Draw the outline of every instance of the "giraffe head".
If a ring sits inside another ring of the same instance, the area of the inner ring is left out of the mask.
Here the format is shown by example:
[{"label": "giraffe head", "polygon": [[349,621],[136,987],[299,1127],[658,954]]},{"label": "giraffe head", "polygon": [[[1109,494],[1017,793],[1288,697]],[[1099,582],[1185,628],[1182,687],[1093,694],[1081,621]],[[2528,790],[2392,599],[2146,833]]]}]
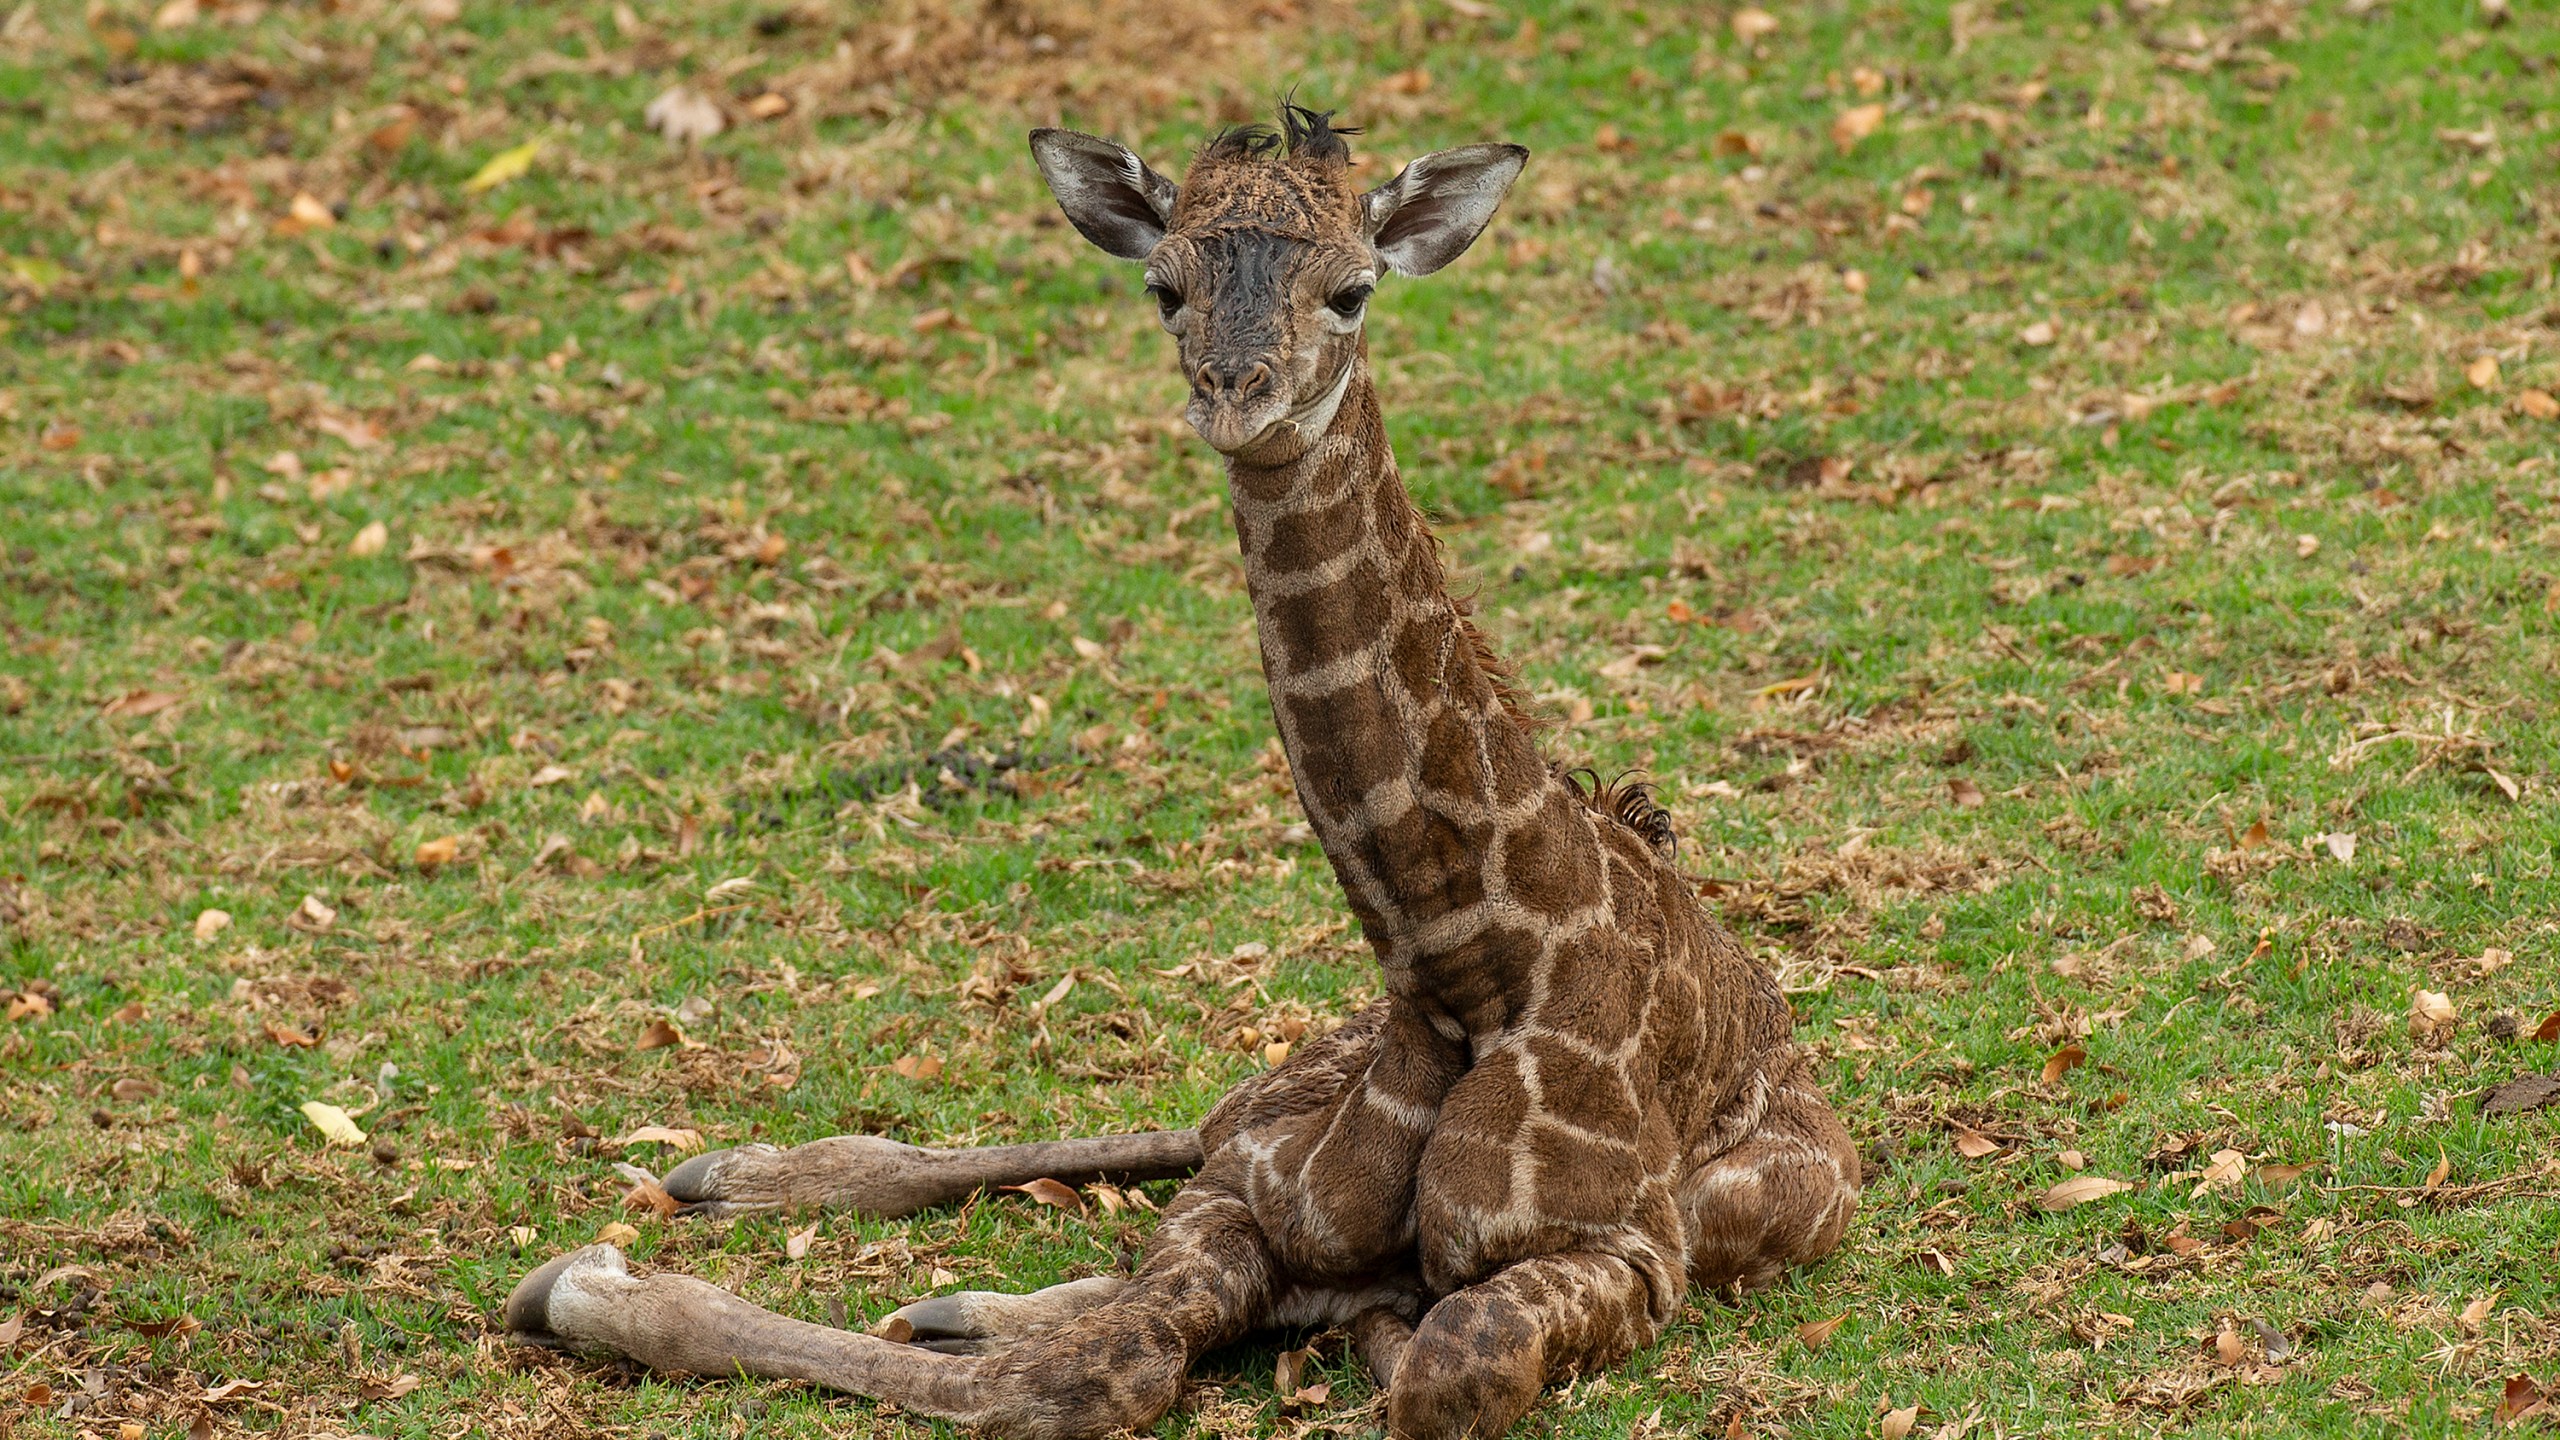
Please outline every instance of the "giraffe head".
[{"label": "giraffe head", "polygon": [[1092,243],[1114,256],[1145,263],[1145,289],[1178,344],[1180,373],[1192,389],[1186,417],[1215,450],[1249,460],[1293,458],[1326,430],[1360,356],[1367,300],[1384,274],[1426,275],[1455,260],[1481,232],[1527,160],[1526,148],[1504,143],[1467,146],[1418,158],[1378,188],[1361,194],[1350,182],[1350,148],[1327,115],[1287,104],[1277,132],[1257,127],[1229,130],[1208,142],[1179,186],[1116,143],[1065,130],[1040,128],[1029,137],[1034,156],[1068,220]]}]

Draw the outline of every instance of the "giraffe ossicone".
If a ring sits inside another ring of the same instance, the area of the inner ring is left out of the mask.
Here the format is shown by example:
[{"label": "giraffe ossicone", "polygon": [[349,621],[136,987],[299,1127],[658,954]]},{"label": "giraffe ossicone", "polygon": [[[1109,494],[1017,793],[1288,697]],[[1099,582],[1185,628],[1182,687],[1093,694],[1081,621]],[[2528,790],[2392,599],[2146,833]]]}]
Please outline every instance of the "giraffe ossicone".
[{"label": "giraffe ossicone", "polygon": [[1669,856],[1670,827],[1640,788],[1581,785],[1544,759],[1506,673],[1447,586],[1437,545],[1401,484],[1367,364],[1363,323],[1370,294],[1386,275],[1425,275],[1455,260],[1483,230],[1528,157],[1519,146],[1477,145],[1420,158],[1365,195],[1351,183],[1348,133],[1293,105],[1275,129],[1229,130],[1206,144],[1178,186],[1115,143],[1058,129],[1034,131],[1030,148],[1071,224],[1105,252],[1136,263],[1176,345],[1192,424],[1223,457],[1275,722],[1303,808],[1383,974],[1385,997],[1229,1093],[1194,1130],[943,1152],[855,1136],[699,1156],[666,1178],[675,1197],[712,1214],[829,1204],[894,1216],[1005,1182],[1188,1174],[1132,1275],[1075,1281],[1028,1295],[963,1294],[917,1302],[870,1336],[789,1320],[681,1275],[636,1276],[609,1246],[564,1255],[522,1281],[505,1307],[509,1330],[532,1339],[615,1352],[662,1369],[805,1379],[1009,1436],[1067,1440],[1149,1424],[1175,1404],[1192,1359],[1262,1328],[1343,1325],[1386,1393],[1389,1433],[1415,1440],[1500,1435],[1555,1381],[1620,1361],[1655,1338],[1693,1289],[1749,1290],[1835,1249],[1855,1208],[1860,1166],[1845,1130],[1816,1087],[1774,978],[1709,917]]}]

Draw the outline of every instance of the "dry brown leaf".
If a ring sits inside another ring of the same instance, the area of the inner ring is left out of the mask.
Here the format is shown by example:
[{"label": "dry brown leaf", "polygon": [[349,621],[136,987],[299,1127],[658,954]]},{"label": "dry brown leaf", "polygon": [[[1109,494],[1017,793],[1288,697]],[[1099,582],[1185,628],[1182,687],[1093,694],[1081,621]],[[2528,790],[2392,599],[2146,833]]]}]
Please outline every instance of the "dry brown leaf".
[{"label": "dry brown leaf", "polygon": [[2448,994],[2421,988],[2414,990],[2408,1009],[2408,1029],[2413,1038],[2430,1045],[2441,1044],[2452,1035],[2458,1024],[2458,1014]]},{"label": "dry brown leaf", "polygon": [[1082,1212],[1085,1208],[1081,1198],[1074,1189],[1055,1179],[1042,1177],[1020,1185],[1007,1185],[999,1188],[1024,1194],[1039,1204]]},{"label": "dry brown leaf", "polygon": [[387,547],[389,536],[388,527],[384,522],[376,520],[362,527],[350,541],[347,547],[348,555],[361,558],[379,554]]},{"label": "dry brown leaf", "polygon": [[1919,1406],[1915,1405],[1889,1410],[1880,1419],[1878,1432],[1882,1440],[1905,1440],[1911,1433],[1917,1422]]},{"label": "dry brown leaf", "polygon": [[432,870],[453,862],[459,854],[460,836],[446,836],[422,842],[415,847],[414,862],[421,870]]},{"label": "dry brown leaf", "polygon": [[2215,1362],[2225,1367],[2237,1367],[2245,1357],[2245,1343],[2235,1329],[2226,1324],[2220,1328],[2212,1344]]},{"label": "dry brown leaf", "polygon": [[228,912],[215,908],[208,908],[199,912],[192,926],[193,935],[198,942],[208,941],[232,924],[233,918]]},{"label": "dry brown leaf", "polygon": [[2497,1411],[2498,1422],[2509,1425],[2517,1420],[2545,1412],[2547,1402],[2560,1392],[2560,1385],[2555,1385],[2553,1391],[2547,1392],[2528,1374],[2519,1373],[2508,1378],[2504,1383]]},{"label": "dry brown leaf", "polygon": [[1968,1159],[1980,1159],[1998,1153],[2003,1147],[1999,1142],[1969,1127],[1958,1124],[1952,1127],[1953,1143],[1959,1154]]},{"label": "dry brown leaf", "polygon": [[2494,388],[2500,379],[2500,366],[2496,356],[2484,354],[2474,359],[2464,370],[2465,379],[2472,387],[2484,390]]},{"label": "dry brown leaf", "polygon": [[819,1230],[821,1222],[814,1221],[805,1228],[791,1233],[786,1238],[786,1258],[795,1261],[805,1258],[809,1253]]},{"label": "dry brown leaf", "polygon": [[902,1055],[892,1063],[892,1070],[903,1078],[923,1083],[931,1082],[939,1078],[944,1070],[945,1062],[938,1057],[914,1055]]},{"label": "dry brown leaf", "polygon": [[2465,1334],[2475,1336],[2481,1333],[2487,1319],[2494,1310],[2500,1293],[2493,1291],[2469,1302],[2458,1314],[2457,1322]]},{"label": "dry brown leaf", "polygon": [[1840,153],[1847,154],[1880,127],[1887,109],[1882,102],[1872,102],[1842,111],[1831,122],[1829,134]]},{"label": "dry brown leaf", "polygon": [[609,1140],[606,1144],[623,1148],[639,1144],[667,1144],[682,1153],[692,1154],[705,1148],[705,1139],[699,1130],[691,1128],[677,1128],[651,1124],[638,1127],[626,1135]]},{"label": "dry brown leaf", "polygon": [[2032,348],[2041,348],[2053,345],[2058,338],[2058,330],[2052,321],[2039,319],[2027,325],[2019,332],[2018,339],[2022,345]]},{"label": "dry brown leaf", "polygon": [[1948,780],[1947,787],[1951,801],[1958,809],[1972,809],[1981,807],[1985,802],[1986,797],[1978,785],[1969,779],[1959,777]]},{"label": "dry brown leaf", "polygon": [[1827,1345],[1848,1317],[1848,1312],[1843,1312],[1828,1319],[1809,1322],[1799,1325],[1795,1330],[1796,1337],[1808,1348],[1818,1350]]},{"label": "dry brown leaf", "polygon": [[2519,392],[2514,401],[2514,408],[2532,419],[2546,421],[2560,418],[2560,401],[2548,392],[2538,388],[2529,388]]},{"label": "dry brown leaf", "polygon": [[2532,1038],[2539,1042],[2550,1043],[2560,1040],[2560,1011],[2555,1011],[2541,1022],[2532,1033]]},{"label": "dry brown leaf", "polygon": [[2248,1172],[2246,1156],[2238,1150],[2226,1148],[2215,1152],[2202,1172],[2190,1198],[2197,1198],[2216,1190],[2237,1190],[2244,1182]]},{"label": "dry brown leaf", "polygon": [[691,145],[715,137],[726,129],[726,119],[718,103],[680,85],[664,91],[644,107],[643,119],[649,128],[658,132],[672,145]]},{"label": "dry brown leaf", "polygon": [[316,1027],[291,1027],[269,1020],[263,1027],[266,1034],[273,1043],[289,1047],[302,1048],[316,1047],[320,1038]]},{"label": "dry brown leaf", "polygon": [[127,692],[106,704],[100,713],[112,717],[138,718],[159,713],[183,702],[185,696],[173,692],[138,689]]},{"label": "dry brown leaf", "polygon": [[681,1030],[671,1021],[663,1017],[653,1019],[646,1027],[633,1048],[639,1051],[649,1051],[664,1048],[686,1046],[686,1038]]},{"label": "dry brown leaf", "polygon": [[2075,1041],[2064,1045],[2047,1058],[2042,1069],[2041,1076],[2043,1083],[2050,1085],[2058,1083],[2069,1071],[2085,1064],[2088,1058],[2086,1050]]},{"label": "dry brown leaf", "polygon": [[640,1232],[634,1227],[622,1221],[612,1221],[600,1228],[593,1243],[616,1245],[628,1245],[639,1241]]},{"label": "dry brown leaf", "polygon": [[1781,27],[1778,19],[1766,10],[1753,6],[1737,10],[1729,20],[1729,25],[1737,40],[1748,46],[1774,33]]},{"label": "dry brown leaf", "polygon": [[2130,1183],[2102,1175],[2084,1174],[2061,1181],[2047,1190],[2038,1200],[2039,1208],[2055,1212],[2067,1210],[2082,1204],[2128,1191],[2134,1188]]}]

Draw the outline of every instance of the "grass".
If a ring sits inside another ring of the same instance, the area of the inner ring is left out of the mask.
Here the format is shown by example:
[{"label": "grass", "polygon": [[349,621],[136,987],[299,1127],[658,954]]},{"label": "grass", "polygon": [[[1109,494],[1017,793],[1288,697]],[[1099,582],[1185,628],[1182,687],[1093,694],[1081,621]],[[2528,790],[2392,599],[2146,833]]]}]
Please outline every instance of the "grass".
[{"label": "grass", "polygon": [[[1164,166],[1289,83],[1359,125],[1370,175],[1432,147],[1507,137],[1538,153],[1496,228],[1449,273],[1381,292],[1371,335],[1405,471],[1576,762],[1654,776],[1718,905],[1782,976],[1874,1175],[1841,1255],[1747,1305],[1697,1304],[1654,1351],[1551,1397],[1519,1434],[1868,1435],[1917,1404],[1919,1433],[2479,1433],[2512,1374],[2560,1384],[2554,1111],[2483,1117],[2469,1093],[2555,1059],[2530,1032],[2555,1007],[2560,471],[2552,466],[2560,26],[2537,7],[2034,3],[1785,7],[1765,36],[1731,11],[1606,4],[922,7],[40,2],[0,21],[0,814],[0,1125],[0,1432],[445,1435],[914,1433],[868,1404],[788,1386],[674,1381],[506,1350],[494,1306],[530,1263],[628,1222],[636,1251],[804,1317],[863,1320],[936,1287],[1032,1285],[1120,1265],[1148,1216],[995,1197],[902,1224],[799,1220],[677,1224],[624,1208],[613,1140],[653,1123],[731,1143],[856,1131],[953,1144],[1177,1124],[1376,987],[1276,763],[1215,465],[1175,419],[1179,392],[1135,281],[1059,225],[1020,139],[1055,118],[1138,142]],[[1167,1435],[1371,1433],[1379,1411],[1339,1340],[1315,1341],[1326,1404],[1283,1414],[1268,1345],[1212,1357]],[[652,134],[643,107],[680,83],[725,105],[729,128],[689,148]],[[2133,1187],[2057,1212],[2038,1203],[2076,1168]],[[298,1106],[351,1110],[369,1143],[332,1148]],[[493,156],[539,141],[521,178],[469,189]],[[2412,1033],[2417,992],[2446,996],[2450,1033]]]}]

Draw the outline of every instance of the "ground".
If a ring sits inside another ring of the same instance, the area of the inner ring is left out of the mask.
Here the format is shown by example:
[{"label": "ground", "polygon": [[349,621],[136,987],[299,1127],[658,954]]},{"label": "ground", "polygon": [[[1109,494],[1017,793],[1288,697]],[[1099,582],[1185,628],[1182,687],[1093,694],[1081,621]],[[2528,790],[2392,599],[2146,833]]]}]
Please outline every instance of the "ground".
[{"label": "ground", "polygon": [[[1022,131],[1058,121],[1130,140],[1164,167],[1287,90],[1355,125],[1368,176],[1433,147],[1508,138],[1536,158],[1487,238],[1442,276],[1382,289],[1369,332],[1404,469],[1569,762],[1655,782],[1711,902],[1780,973],[1871,1175],[1845,1250],[1771,1294],[1693,1307],[1658,1347],[1550,1397],[1521,1435],[2476,1434],[2560,1381],[2560,1109],[2483,1113],[2476,1091],[2556,1064],[2560,730],[2560,295],[2560,27],[2541,6],[2444,2],[1664,6],[1498,0],[508,5],[486,0],[38,0],[0,25],[0,1127],[0,1434],[911,1435],[915,1423],[798,1386],[665,1379],[505,1347],[495,1307],[534,1262],[623,1225],[638,1259],[712,1277],[791,1314],[859,1323],[934,1289],[1029,1285],[1121,1267],[1167,1191],[1001,1194],[910,1222],[665,1220],[612,1162],[663,1172],[690,1146],[864,1131],[951,1145],[1178,1125],[1377,989],[1274,750],[1222,494],[1133,273],[1082,246],[1039,188]],[[1381,1412],[1337,1335],[1214,1355],[1165,1435],[1365,1435]]]}]

